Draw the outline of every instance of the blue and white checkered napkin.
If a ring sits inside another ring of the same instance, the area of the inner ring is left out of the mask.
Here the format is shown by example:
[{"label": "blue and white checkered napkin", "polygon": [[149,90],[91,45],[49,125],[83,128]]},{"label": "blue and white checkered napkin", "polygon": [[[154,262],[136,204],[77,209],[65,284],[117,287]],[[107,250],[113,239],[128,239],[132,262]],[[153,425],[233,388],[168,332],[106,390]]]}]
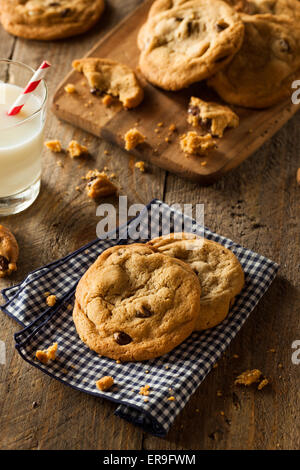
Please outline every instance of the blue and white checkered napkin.
[{"label": "blue and white checkered napkin", "polygon": [[[171,219],[177,230],[181,223],[185,223],[189,230],[203,235],[203,227],[198,226],[195,221],[172,209],[162,202],[155,200],[144,209],[139,216],[117,230],[109,240],[96,240],[64,258],[48,265],[29,274],[20,285],[2,290],[6,303],[1,309],[21,324],[25,329],[15,334],[16,347],[21,356],[28,362],[58,380],[79,390],[114,401],[119,404],[115,414],[143,427],[146,431],[162,437],[167,433],[175,418],[227,347],[276,276],[278,265],[270,260],[238,245],[230,240],[204,229],[205,237],[220,243],[233,251],[242,264],[246,279],[245,287],[237,299],[229,317],[218,326],[203,333],[194,333],[183,343],[168,354],[154,360],[142,362],[118,364],[113,360],[99,356],[82,343],[75,330],[72,320],[72,309],[76,284],[85,271],[103,250],[116,244],[130,243],[137,240],[127,240],[126,232],[139,228],[143,238],[147,240],[149,224],[157,230],[157,235],[161,234],[166,222]],[[56,341],[59,347],[57,360],[44,365],[34,360],[36,350],[46,348]],[[95,381],[103,375],[112,375],[116,384],[107,392],[100,392],[95,386]],[[47,291],[56,295],[58,300],[54,308],[45,307],[45,295]],[[139,394],[140,388],[146,384],[150,385],[150,393],[146,402],[144,396]],[[175,401],[168,400],[169,396],[175,396]]]}]

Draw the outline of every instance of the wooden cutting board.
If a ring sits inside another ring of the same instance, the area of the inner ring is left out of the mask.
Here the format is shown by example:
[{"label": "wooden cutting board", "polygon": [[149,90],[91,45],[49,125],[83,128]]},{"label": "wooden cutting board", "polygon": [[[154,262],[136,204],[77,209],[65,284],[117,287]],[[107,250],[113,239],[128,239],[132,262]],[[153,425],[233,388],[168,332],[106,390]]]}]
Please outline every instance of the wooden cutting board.
[{"label": "wooden cutting board", "polygon": [[[164,169],[189,179],[205,184],[212,183],[237,166],[249,156],[277,131],[300,107],[300,105],[293,105],[289,99],[267,110],[252,110],[240,108],[234,108],[240,118],[239,128],[227,130],[222,139],[217,139],[218,147],[206,157],[193,156],[187,158],[179,146],[179,135],[193,129],[187,122],[187,109],[190,95],[198,96],[203,99],[218,101],[218,97],[201,82],[179,92],[166,92],[155,87],[146,82],[141,74],[137,73],[145,91],[145,98],[141,105],[135,109],[126,112],[118,102],[109,108],[102,104],[101,98],[91,95],[84,76],[72,70],[57,89],[53,99],[53,110],[58,117],[97,136],[124,148],[123,136],[131,127],[137,127],[146,137],[146,142],[130,152],[140,160],[146,160]],[[126,64],[136,69],[138,63],[139,51],[136,44],[138,31],[145,20],[152,0],[146,0],[143,4],[100,41],[95,46],[86,56],[107,57]],[[68,82],[76,85],[76,93],[69,94],[64,91],[64,87]],[[176,126],[177,132],[173,133],[168,143],[164,140],[169,134],[169,127],[173,122]],[[163,127],[158,127],[157,123],[163,123]]]}]

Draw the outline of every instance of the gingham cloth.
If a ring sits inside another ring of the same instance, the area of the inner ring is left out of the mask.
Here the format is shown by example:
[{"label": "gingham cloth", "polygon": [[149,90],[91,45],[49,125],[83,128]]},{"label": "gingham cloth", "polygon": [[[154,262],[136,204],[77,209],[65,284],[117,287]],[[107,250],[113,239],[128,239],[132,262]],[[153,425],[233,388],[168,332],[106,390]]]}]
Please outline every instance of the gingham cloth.
[{"label": "gingham cloth", "polygon": [[[6,304],[0,308],[25,327],[15,335],[16,349],[25,360],[52,377],[78,390],[97,396],[104,397],[119,404],[115,414],[140,426],[145,430],[161,437],[167,433],[175,418],[204,379],[246,320],[275,277],[279,266],[272,261],[240,246],[228,239],[214,233],[205,228],[204,233],[205,237],[220,243],[233,251],[240,261],[245,273],[246,284],[242,292],[237,298],[229,316],[217,327],[202,333],[193,333],[186,341],[169,353],[157,359],[142,362],[117,364],[116,361],[99,356],[82,343],[75,330],[72,320],[72,308],[74,300],[74,291],[81,276],[102,251],[113,245],[137,242],[131,239],[126,240],[127,230],[139,226],[143,237],[147,240],[149,224],[157,229],[158,234],[163,233],[164,221],[172,219],[178,230],[178,223],[184,222],[194,233],[203,234],[203,227],[197,225],[195,221],[174,210],[160,201],[155,200],[148,205],[137,218],[133,219],[126,225],[111,233],[109,240],[96,240],[62,259],[30,273],[22,283],[2,291]],[[57,360],[44,365],[34,359],[36,350],[46,348],[54,342],[58,342],[58,355]],[[95,386],[95,381],[103,375],[112,375],[116,384],[107,392],[100,392]],[[53,309],[45,306],[45,291],[53,292],[57,297],[58,301]],[[139,394],[140,388],[147,384],[151,387],[147,402],[144,396]],[[174,402],[167,399],[171,396],[175,396]],[[151,210],[151,222],[149,216]]]}]

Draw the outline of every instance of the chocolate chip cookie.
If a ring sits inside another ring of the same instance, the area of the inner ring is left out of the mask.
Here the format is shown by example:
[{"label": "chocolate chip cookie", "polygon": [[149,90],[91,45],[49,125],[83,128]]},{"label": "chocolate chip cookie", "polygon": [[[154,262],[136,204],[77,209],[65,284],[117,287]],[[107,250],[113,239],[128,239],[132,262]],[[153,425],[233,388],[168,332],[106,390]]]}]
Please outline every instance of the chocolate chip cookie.
[{"label": "chocolate chip cookie", "polygon": [[0,17],[3,27],[11,34],[29,39],[48,40],[63,38],[83,33],[90,29],[99,19],[104,9],[104,0],[60,0],[56,1],[50,0],[0,0]]},{"label": "chocolate chip cookie", "polygon": [[141,52],[139,64],[142,72],[151,83],[167,90],[178,90],[186,87],[195,82],[205,79],[224,67],[232,58],[241,46],[244,32],[244,26],[238,15],[231,7],[220,0],[192,0],[176,3],[173,7],[149,16],[139,35],[138,42]]},{"label": "chocolate chip cookie", "polygon": [[92,58],[85,58],[73,61],[72,65],[75,70],[84,74],[89,84],[92,94],[100,95],[106,93],[118,98],[126,108],[133,108],[139,105],[143,99],[144,95],[143,89],[140,85],[134,71],[127,66],[106,58],[104,59],[90,57]]},{"label": "chocolate chip cookie", "polygon": [[19,255],[19,250],[17,242],[14,236],[11,231],[2,225],[0,225],[0,278],[7,276],[17,269],[16,263]]},{"label": "chocolate chip cookie", "polygon": [[136,244],[125,246],[115,246],[102,253],[81,279],[76,290],[76,302],[73,314],[74,323],[81,339],[93,350],[100,354],[117,360],[128,361],[146,360],[160,356],[170,351],[188,337],[194,329],[200,310],[200,287],[197,277],[190,266],[179,260],[154,251],[153,249],[142,244]]},{"label": "chocolate chip cookie", "polygon": [[227,315],[234,301],[235,297],[242,290],[244,283],[244,274],[241,266],[238,260],[234,254],[222,245],[212,241],[186,233],[180,233],[160,237],[152,240],[148,245],[155,248],[161,253],[174,257],[188,264],[194,271],[197,275],[201,286],[200,313],[195,328],[197,330],[202,330],[213,327],[223,321]]},{"label": "chocolate chip cookie", "polygon": [[235,8],[236,11],[246,13],[251,15],[258,14],[287,15],[292,18],[299,17],[300,13],[300,4],[299,0],[224,0],[228,3]]},{"label": "chocolate chip cookie", "polygon": [[245,35],[242,47],[230,64],[208,81],[209,86],[213,87],[222,98],[229,103],[251,108],[264,108],[274,105],[282,99],[291,95],[291,83],[299,77],[300,61],[300,23],[285,15],[272,15],[268,14],[256,15],[241,14],[245,27]]}]

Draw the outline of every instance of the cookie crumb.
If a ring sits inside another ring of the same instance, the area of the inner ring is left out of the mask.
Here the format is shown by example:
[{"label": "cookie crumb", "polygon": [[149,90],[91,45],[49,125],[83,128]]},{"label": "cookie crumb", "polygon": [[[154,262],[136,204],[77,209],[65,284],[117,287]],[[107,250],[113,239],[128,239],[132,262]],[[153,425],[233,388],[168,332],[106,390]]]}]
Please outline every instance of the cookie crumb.
[{"label": "cookie crumb", "polygon": [[217,396],[220,397],[224,396],[223,395],[222,391],[218,390],[217,392]]},{"label": "cookie crumb", "polygon": [[109,376],[105,376],[100,379],[96,381],[96,387],[101,391],[105,391],[112,387],[113,383],[114,385],[114,381],[113,377]]},{"label": "cookie crumb", "polygon": [[55,360],[56,358],[56,353],[58,348],[58,344],[57,343],[53,343],[47,350],[37,350],[35,355],[38,360],[44,364],[47,364],[49,360]]},{"label": "cookie crumb", "polygon": [[56,295],[48,295],[46,299],[46,302],[49,307],[53,307],[56,303],[57,300]]},{"label": "cookie crumb", "polygon": [[238,359],[239,357],[239,355],[238,354],[234,354],[233,357],[234,359]]},{"label": "cookie crumb", "polygon": [[113,102],[113,98],[112,96],[107,94],[108,95],[106,95],[102,98],[102,102],[105,106],[109,107]]},{"label": "cookie crumb", "polygon": [[121,361],[120,360],[116,360],[116,361],[117,364],[121,364]]},{"label": "cookie crumb", "polygon": [[56,165],[59,167],[63,168],[64,166],[62,161],[60,160],[56,162]]},{"label": "cookie crumb", "polygon": [[71,158],[75,158],[88,154],[88,150],[86,146],[82,145],[77,141],[76,140],[72,140],[69,144],[67,149],[69,154]]},{"label": "cookie crumb", "polygon": [[135,167],[139,169],[141,172],[145,172],[145,162],[141,161],[139,161],[135,163]]},{"label": "cookie crumb", "polygon": [[52,140],[50,141],[45,141],[44,144],[48,149],[55,153],[60,153],[62,150],[61,142],[58,140]]},{"label": "cookie crumb", "polygon": [[68,83],[64,88],[64,89],[67,93],[71,94],[76,92],[76,88],[74,84]]},{"label": "cookie crumb", "polygon": [[109,178],[105,172],[100,172],[96,169],[94,170],[90,170],[86,175],[84,179],[87,180],[87,184],[86,188],[88,197],[92,199],[97,199],[100,197],[104,197],[118,193],[117,192],[117,187],[111,182]]},{"label": "cookie crumb", "polygon": [[104,154],[106,155],[110,155],[110,152],[108,150],[104,150]]},{"label": "cookie crumb", "polygon": [[267,384],[268,386],[269,380],[266,378],[264,378],[259,384],[257,388],[259,389],[257,390],[259,390],[263,389]]},{"label": "cookie crumb", "polygon": [[129,151],[133,149],[138,145],[145,142],[145,137],[137,128],[133,128],[129,130],[128,130],[124,137],[125,143],[125,148],[128,152]]},{"label": "cookie crumb", "polygon": [[175,397],[174,396],[170,396],[169,398],[168,396],[168,401],[175,401]]},{"label": "cookie crumb", "polygon": [[141,395],[148,396],[150,392],[150,385],[146,385],[143,387],[141,387],[139,394]]},{"label": "cookie crumb", "polygon": [[300,168],[298,168],[296,175],[296,180],[298,185],[300,186]]},{"label": "cookie crumb", "polygon": [[258,382],[262,374],[261,370],[256,369],[252,369],[254,370],[247,370],[241,374],[237,377],[234,383],[240,385],[249,386],[253,384],[254,383]]},{"label": "cookie crumb", "polygon": [[180,146],[184,153],[191,155],[205,155],[209,151],[216,148],[216,144],[211,135],[207,134],[203,136],[196,133],[196,132],[191,131],[186,134],[180,135]]},{"label": "cookie crumb", "polygon": [[171,132],[175,132],[176,130],[177,129],[175,124],[173,122],[169,127],[169,131]]},{"label": "cookie crumb", "polygon": [[159,126],[159,128],[164,126],[164,123],[163,122],[159,122],[157,125],[158,128]]}]

